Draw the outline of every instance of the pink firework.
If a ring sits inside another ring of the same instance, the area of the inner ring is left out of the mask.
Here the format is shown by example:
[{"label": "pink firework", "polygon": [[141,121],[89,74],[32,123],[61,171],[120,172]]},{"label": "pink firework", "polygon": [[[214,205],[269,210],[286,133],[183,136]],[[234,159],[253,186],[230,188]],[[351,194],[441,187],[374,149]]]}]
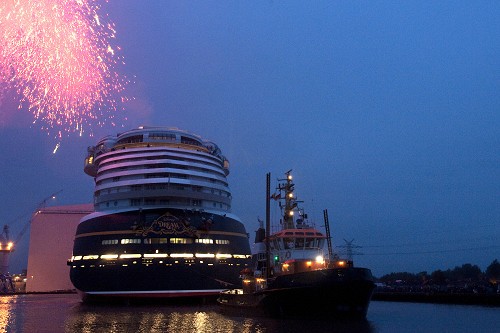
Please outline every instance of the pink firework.
[{"label": "pink firework", "polygon": [[110,42],[115,36],[115,27],[97,14],[100,8],[96,0],[0,0],[0,89],[15,89],[20,97],[20,108],[25,106],[34,114],[34,123],[38,121],[42,122],[41,127],[50,131],[54,130],[60,138],[62,132],[82,132],[96,124],[101,126],[114,118],[119,103],[124,97],[118,98],[127,83],[126,78],[113,71],[117,64],[123,62],[115,53],[117,48],[112,46]]}]

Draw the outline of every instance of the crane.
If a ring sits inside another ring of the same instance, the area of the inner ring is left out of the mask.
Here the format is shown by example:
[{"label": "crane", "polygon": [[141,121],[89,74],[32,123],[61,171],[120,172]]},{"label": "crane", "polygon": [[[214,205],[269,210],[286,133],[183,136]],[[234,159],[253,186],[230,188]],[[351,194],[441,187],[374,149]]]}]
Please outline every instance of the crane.
[{"label": "crane", "polygon": [[22,229],[15,239],[13,240],[10,239],[9,230],[9,225],[4,225],[2,233],[0,239],[2,239],[6,242],[13,243],[11,246],[10,251],[13,251],[13,246],[19,243],[31,224],[35,216],[39,213],[40,209],[45,208],[47,203],[50,199],[55,199],[57,194],[63,191],[59,190],[59,191],[55,192],[41,201],[37,206],[35,211],[32,215],[30,219],[25,223]]},{"label": "crane", "polygon": [[13,243],[9,239],[9,226],[5,225],[0,236],[0,292],[6,288],[5,274],[8,274],[8,261],[10,252],[13,250]]},{"label": "crane", "polygon": [[18,244],[19,242],[22,238],[25,233],[28,229],[32,222],[34,218],[39,212],[41,209],[46,207],[48,200],[57,198],[56,197],[56,195],[63,191],[62,190],[62,189],[47,197],[38,204],[36,209],[34,213],[33,213],[31,217],[23,227],[23,228],[16,238],[14,242],[14,244]]}]

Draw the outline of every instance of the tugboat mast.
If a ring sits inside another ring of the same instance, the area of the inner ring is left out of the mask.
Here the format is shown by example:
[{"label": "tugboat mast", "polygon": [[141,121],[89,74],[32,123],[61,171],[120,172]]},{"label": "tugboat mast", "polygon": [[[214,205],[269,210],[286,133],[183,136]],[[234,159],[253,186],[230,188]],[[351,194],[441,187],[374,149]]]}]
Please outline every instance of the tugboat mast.
[{"label": "tugboat mast", "polygon": [[271,265],[270,252],[270,229],[271,231],[270,224],[270,180],[271,174],[267,172],[266,179],[266,220],[265,239],[265,243],[266,269],[265,274],[266,280],[270,278],[270,269]]},{"label": "tugboat mast", "polygon": [[295,184],[292,183],[292,179],[291,170],[290,170],[285,173],[287,179],[279,179],[279,181],[286,181],[278,185],[278,190],[282,191],[284,191],[285,196],[284,198],[285,202],[282,226],[283,229],[295,229],[294,216],[294,210],[297,206],[296,198],[294,196],[293,192]]}]

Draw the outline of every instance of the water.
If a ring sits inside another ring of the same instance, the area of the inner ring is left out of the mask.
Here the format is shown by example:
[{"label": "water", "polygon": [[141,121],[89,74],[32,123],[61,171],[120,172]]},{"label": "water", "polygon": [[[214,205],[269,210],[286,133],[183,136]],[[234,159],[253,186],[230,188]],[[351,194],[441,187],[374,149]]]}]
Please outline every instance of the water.
[{"label": "water", "polygon": [[49,294],[47,295],[21,295],[0,297],[0,332],[48,332],[52,333],[63,332],[114,332],[118,333],[139,332],[180,332],[184,333],[199,332],[298,332],[302,333],[313,332],[355,333],[422,332],[451,332],[455,333],[500,332],[500,308],[473,306],[428,304],[371,301],[366,321],[310,320],[276,319],[226,316],[216,304],[200,305],[184,305],[180,306],[168,305],[131,306],[119,305],[88,305],[82,304],[77,294]]}]

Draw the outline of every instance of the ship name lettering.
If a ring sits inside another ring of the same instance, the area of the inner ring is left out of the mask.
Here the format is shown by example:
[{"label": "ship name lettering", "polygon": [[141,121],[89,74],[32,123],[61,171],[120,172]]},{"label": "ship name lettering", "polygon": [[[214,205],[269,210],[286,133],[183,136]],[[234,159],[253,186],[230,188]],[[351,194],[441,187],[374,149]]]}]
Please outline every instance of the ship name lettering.
[{"label": "ship name lettering", "polygon": [[158,224],[160,228],[163,228],[168,230],[172,230],[181,229],[183,226],[176,222],[166,222],[160,221]]}]

